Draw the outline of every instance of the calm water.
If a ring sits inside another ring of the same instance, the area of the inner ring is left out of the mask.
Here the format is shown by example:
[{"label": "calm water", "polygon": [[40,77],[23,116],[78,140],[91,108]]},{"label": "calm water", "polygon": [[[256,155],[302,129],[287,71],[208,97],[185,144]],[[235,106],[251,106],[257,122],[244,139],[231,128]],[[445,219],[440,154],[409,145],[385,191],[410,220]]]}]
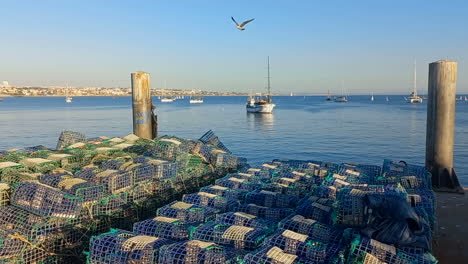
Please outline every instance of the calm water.
[{"label": "calm water", "polygon": [[[275,97],[276,108],[274,114],[268,115],[247,114],[244,105],[246,97],[207,97],[203,105],[189,105],[188,98],[171,103],[159,103],[158,98],[153,98],[158,108],[160,135],[166,134],[195,139],[211,128],[235,154],[248,158],[250,163],[254,164],[276,158],[311,159],[340,162],[353,162],[380,165],[384,158],[403,160],[418,164],[424,165],[426,117],[426,103],[415,105],[406,103],[402,96],[389,96],[390,102],[385,102],[385,96],[377,96],[375,101],[371,102],[368,96],[350,96],[350,102],[343,104],[325,101],[323,97]],[[83,132],[89,137],[100,136],[122,136],[132,132],[131,97],[75,97],[73,103],[66,104],[64,98],[6,98],[0,105],[0,150],[16,147],[39,145],[54,147],[61,131],[65,129]],[[455,151],[455,168],[463,185],[468,185],[468,102],[458,101],[457,105]]]}]

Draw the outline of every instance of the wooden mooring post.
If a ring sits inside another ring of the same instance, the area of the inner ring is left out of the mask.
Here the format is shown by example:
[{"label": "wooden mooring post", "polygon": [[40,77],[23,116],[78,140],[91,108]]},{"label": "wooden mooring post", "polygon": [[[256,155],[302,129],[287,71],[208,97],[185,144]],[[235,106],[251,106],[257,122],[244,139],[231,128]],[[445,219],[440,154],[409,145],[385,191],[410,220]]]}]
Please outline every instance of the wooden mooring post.
[{"label": "wooden mooring post", "polygon": [[141,138],[152,139],[156,137],[157,123],[155,122],[156,118],[153,114],[151,95],[150,84],[150,74],[146,72],[136,72],[131,74],[132,92],[133,123],[133,133]]},{"label": "wooden mooring post", "polygon": [[432,183],[434,190],[440,191],[464,193],[453,167],[453,155],[454,139],[455,117],[456,93],[457,67],[457,62],[446,60],[441,60],[429,64],[428,95],[427,118],[426,141],[426,167],[432,174]]}]

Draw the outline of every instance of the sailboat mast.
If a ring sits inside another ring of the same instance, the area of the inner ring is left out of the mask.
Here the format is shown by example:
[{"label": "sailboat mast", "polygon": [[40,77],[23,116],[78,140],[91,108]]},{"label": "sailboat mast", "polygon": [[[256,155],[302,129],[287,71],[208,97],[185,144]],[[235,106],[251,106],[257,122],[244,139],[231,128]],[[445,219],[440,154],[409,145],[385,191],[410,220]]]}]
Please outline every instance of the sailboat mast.
[{"label": "sailboat mast", "polygon": [[417,81],[416,77],[417,79],[416,66],[416,59],[414,62],[414,71],[413,86],[413,92],[416,97],[417,94]]},{"label": "sailboat mast", "polygon": [[268,72],[267,81],[268,85],[267,83],[267,88],[268,90],[267,89],[268,94],[267,95],[267,99],[268,103],[271,103],[271,99],[270,86],[270,70],[269,55],[267,58],[267,66]]}]

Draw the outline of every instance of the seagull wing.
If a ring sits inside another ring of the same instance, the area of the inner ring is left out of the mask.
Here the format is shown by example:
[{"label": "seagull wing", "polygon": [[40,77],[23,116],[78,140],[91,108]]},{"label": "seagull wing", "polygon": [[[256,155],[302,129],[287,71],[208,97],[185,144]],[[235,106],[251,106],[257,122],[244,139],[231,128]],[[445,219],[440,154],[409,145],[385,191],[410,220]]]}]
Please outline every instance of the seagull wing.
[{"label": "seagull wing", "polygon": [[239,26],[243,27],[248,23],[254,20],[255,19],[251,19],[246,21],[245,21]]},{"label": "seagull wing", "polygon": [[231,18],[236,25],[239,26],[239,25],[233,17],[231,17]]}]

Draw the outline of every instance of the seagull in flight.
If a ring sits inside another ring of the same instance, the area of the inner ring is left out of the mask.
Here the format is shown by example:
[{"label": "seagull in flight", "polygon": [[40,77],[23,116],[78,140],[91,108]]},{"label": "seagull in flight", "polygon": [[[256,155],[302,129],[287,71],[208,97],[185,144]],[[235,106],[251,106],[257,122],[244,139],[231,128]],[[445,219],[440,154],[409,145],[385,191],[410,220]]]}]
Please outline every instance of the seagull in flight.
[{"label": "seagull in flight", "polygon": [[233,17],[231,17],[231,18],[236,25],[236,28],[240,30],[245,30],[244,26],[248,23],[254,20],[255,19],[252,19],[245,21],[240,24],[239,25]]}]

